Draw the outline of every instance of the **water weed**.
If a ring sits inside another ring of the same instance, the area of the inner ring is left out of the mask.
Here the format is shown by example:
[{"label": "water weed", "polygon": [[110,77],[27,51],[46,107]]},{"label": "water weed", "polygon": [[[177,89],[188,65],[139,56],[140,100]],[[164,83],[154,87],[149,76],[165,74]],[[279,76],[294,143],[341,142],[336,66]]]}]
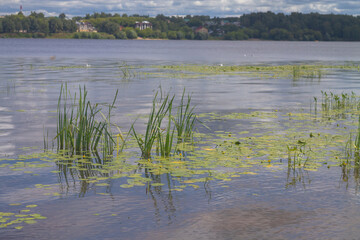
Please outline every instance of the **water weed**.
[{"label": "water weed", "polygon": [[176,117],[174,120],[177,132],[177,135],[178,141],[184,141],[191,138],[194,130],[196,118],[196,116],[194,112],[194,107],[191,106],[191,96],[187,94],[187,99],[185,99],[185,90],[184,88],[183,93],[181,98],[180,105],[177,111]]},{"label": "water weed", "polygon": [[[102,112],[99,104],[92,104],[87,98],[87,91],[85,85],[83,88],[79,87],[79,96],[78,100],[75,94],[73,99],[70,93],[67,89],[67,84],[61,86],[60,95],[58,100],[57,115],[57,133],[55,138],[57,143],[57,150],[65,150],[72,154],[80,154],[92,151],[98,152],[100,144],[104,156],[112,153],[114,149],[114,141],[111,129],[111,125],[110,121],[111,111],[114,107],[118,92],[116,92],[113,102],[108,108],[108,113],[106,117]],[[100,115],[101,115],[102,120],[98,120]]]},{"label": "water weed", "polygon": [[173,77],[177,76],[183,78],[191,78],[195,76],[201,77],[203,75],[242,75],[252,77],[279,78],[290,78],[294,80],[297,80],[301,78],[317,79],[321,79],[323,75],[332,69],[353,70],[359,71],[359,65],[351,65],[281,65],[275,66],[253,65],[255,66],[247,65],[234,65],[228,66],[220,65],[167,65],[151,66],[152,68],[160,70],[160,71],[165,70],[164,74],[173,73]]},{"label": "water weed", "polygon": [[[131,128],[131,131],[137,142],[142,154],[142,157],[146,158],[150,158],[153,147],[156,142],[158,143],[157,147],[157,151],[160,151],[162,155],[169,155],[169,148],[172,144],[174,135],[174,132],[171,128],[171,112],[174,96],[170,98],[168,93],[164,98],[158,98],[158,91],[154,97],[152,104],[152,108],[149,115],[146,127],[145,135],[140,136],[136,131],[133,124]],[[168,116],[168,122],[167,127],[163,128],[163,121],[167,114]]]},{"label": "water weed", "polygon": [[[171,152],[175,151],[177,144],[184,142],[192,137],[196,119],[194,112],[194,107],[191,106],[191,98],[188,94],[186,101],[185,96],[185,88],[180,101],[180,106],[176,108],[174,106],[174,101],[175,95],[171,97],[167,93],[163,98],[162,96],[158,97],[159,92],[156,93],[153,100],[152,106],[146,126],[146,130],[144,135],[139,135],[135,129],[133,124],[131,128],[131,131],[137,142],[142,154],[142,157],[147,158],[151,158],[152,149],[156,144],[156,153],[161,156],[170,156]],[[173,114],[174,108],[178,111],[174,114]]]}]

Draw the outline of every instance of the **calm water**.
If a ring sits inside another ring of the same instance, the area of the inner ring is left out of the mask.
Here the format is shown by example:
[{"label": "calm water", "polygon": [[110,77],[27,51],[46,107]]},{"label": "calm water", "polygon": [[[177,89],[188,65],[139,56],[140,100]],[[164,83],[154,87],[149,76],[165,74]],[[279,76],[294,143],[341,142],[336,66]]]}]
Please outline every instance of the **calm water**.
[{"label": "calm water", "polygon": [[[193,93],[193,99],[198,113],[218,113],[247,112],[251,110],[270,111],[274,109],[285,112],[308,107],[314,96],[319,97],[322,91],[346,92],[353,91],[359,94],[359,73],[355,71],[334,70],[320,79],[297,80],[281,78],[272,79],[257,77],[219,75],[190,78],[139,74],[129,79],[123,78],[120,66],[126,64],[134,68],[134,72],[153,71],[148,66],[180,64],[235,65],[323,64],[327,65],[353,63],[360,64],[360,43],[340,42],[283,42],[169,41],[54,40],[31,39],[0,39],[0,158],[42,151],[44,128],[49,129],[51,138],[56,127],[55,113],[61,84],[66,82],[72,91],[76,91],[79,85],[86,85],[91,100],[95,102],[111,102],[117,88],[119,93],[113,120],[124,129],[128,129],[137,115],[148,113],[154,93],[159,86],[179,95],[185,86],[187,91]],[[276,171],[260,170],[258,175],[245,175],[228,183],[228,187],[223,187],[215,181],[203,184],[197,189],[186,188],[182,192],[153,190],[149,192],[145,187],[119,188],[124,181],[116,178],[106,187],[91,185],[84,190],[78,181],[70,179],[67,183],[56,174],[50,172],[57,169],[51,166],[33,169],[31,174],[13,170],[8,166],[0,167],[0,212],[20,212],[26,205],[37,204],[36,212],[48,218],[33,224],[23,224],[23,229],[0,228],[0,239],[324,239],[358,239],[360,212],[357,180],[351,179],[347,182],[341,181],[341,169],[321,167],[319,171],[301,173],[303,182],[288,188],[288,173],[285,168]],[[215,121],[208,124],[213,131],[221,130],[232,132],[242,131],[244,127],[230,121]],[[51,185],[51,189],[35,188],[35,184]],[[90,67],[58,68],[63,66],[86,66]],[[22,206],[9,206],[13,203],[22,203]],[[96,194],[103,191],[109,194],[105,196]],[[167,176],[160,176],[165,182]]]}]

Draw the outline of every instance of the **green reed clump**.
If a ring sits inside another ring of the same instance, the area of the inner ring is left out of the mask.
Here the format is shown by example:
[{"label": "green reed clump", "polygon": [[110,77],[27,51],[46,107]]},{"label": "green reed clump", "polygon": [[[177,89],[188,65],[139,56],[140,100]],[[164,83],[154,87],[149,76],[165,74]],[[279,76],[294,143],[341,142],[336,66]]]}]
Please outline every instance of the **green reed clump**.
[{"label": "green reed clump", "polygon": [[176,146],[175,142],[180,143],[193,136],[194,126],[196,118],[195,114],[193,112],[194,108],[191,105],[191,98],[189,95],[187,100],[185,100],[185,89],[180,102],[180,105],[177,109],[176,114],[173,114],[173,104],[175,96],[170,97],[168,93],[163,99],[162,97],[158,98],[158,93],[155,94],[151,110],[147,122],[145,134],[143,135],[138,134],[135,129],[133,124],[130,131],[131,131],[142,153],[142,158],[150,158],[153,149],[156,145],[156,153],[164,157],[170,156],[171,152],[176,151]]},{"label": "green reed clump", "polygon": [[[162,136],[164,131],[166,131],[166,136],[170,138],[169,131],[162,129],[162,123],[165,117],[170,110],[171,113],[172,104],[174,97],[170,99],[168,94],[164,99],[158,100],[158,93],[156,93],[153,102],[152,108],[150,112],[145,133],[142,137],[138,134],[137,134],[133,123],[131,130],[135,138],[142,153],[142,157],[147,158],[151,157],[151,152],[154,144],[157,140],[161,143],[161,147],[167,145],[171,144],[165,140],[165,142],[160,140],[162,140],[161,136]],[[169,121],[168,128],[171,127],[171,121]]]},{"label": "green reed clump", "polygon": [[357,97],[354,92],[351,92],[351,94],[347,93],[336,94],[332,92],[326,93],[328,92],[321,91],[322,95],[322,111],[337,110],[355,109],[359,108],[360,103],[358,98]]},{"label": "green reed clump", "polygon": [[345,166],[348,165],[350,166],[350,164],[352,161],[355,165],[355,167],[359,167],[360,165],[360,115],[358,121],[358,126],[357,130],[355,134],[355,138],[353,140],[353,135],[354,134],[350,133],[349,138],[345,146],[345,158],[341,164]]},{"label": "green reed clump", "polygon": [[[70,93],[67,89],[66,83],[64,87],[62,84],[58,101],[57,114],[58,115],[57,122],[57,133],[56,137],[58,150],[63,150],[71,154],[81,154],[85,152],[93,151],[97,152],[100,144],[104,155],[112,154],[115,142],[112,135],[110,120],[111,111],[114,107],[118,92],[116,92],[112,105],[109,105],[108,114],[107,118],[101,111],[102,110],[98,104],[92,104],[87,98],[87,91],[84,85],[83,89],[79,86],[79,97],[77,100],[76,93],[73,99]],[[101,120],[96,120],[100,118]]]},{"label": "green reed clump", "polygon": [[360,148],[360,115],[358,121],[358,125],[357,134],[355,140],[355,150],[359,156]]},{"label": "green reed clump", "polygon": [[177,132],[177,135],[178,141],[184,141],[192,137],[193,132],[196,119],[196,116],[194,112],[194,107],[191,107],[191,96],[189,95],[187,96],[187,100],[185,100],[185,88],[184,90],[181,98],[180,105],[177,112],[176,117],[174,120]]},{"label": "green reed clump", "polygon": [[157,152],[162,156],[169,156],[171,153],[174,140],[175,128],[172,124],[173,120],[172,112],[174,96],[169,100],[168,100],[169,96],[167,95],[165,98],[164,102],[168,101],[167,103],[167,122],[164,128],[161,128],[160,123],[157,139]]}]

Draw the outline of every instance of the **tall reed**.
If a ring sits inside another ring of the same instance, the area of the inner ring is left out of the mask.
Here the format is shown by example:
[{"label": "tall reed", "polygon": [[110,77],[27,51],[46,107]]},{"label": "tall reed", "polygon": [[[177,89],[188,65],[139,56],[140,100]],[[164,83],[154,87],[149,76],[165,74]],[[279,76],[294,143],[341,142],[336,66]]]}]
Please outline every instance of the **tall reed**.
[{"label": "tall reed", "polygon": [[[152,149],[157,139],[158,143],[158,150],[163,150],[169,147],[170,136],[168,131],[166,137],[169,141],[162,141],[162,128],[161,130],[163,120],[169,111],[171,113],[172,104],[174,97],[170,98],[168,94],[163,100],[161,97],[158,103],[158,91],[153,100],[152,108],[150,112],[145,133],[142,138],[139,134],[137,134],[133,124],[130,130],[135,138],[142,153],[142,157],[146,158],[150,158]],[[169,123],[167,128],[171,127],[171,123]]]},{"label": "tall reed", "polygon": [[174,109],[173,104],[175,95],[171,97],[167,93],[164,98],[162,97],[158,98],[159,92],[156,93],[153,100],[152,108],[149,115],[146,128],[145,134],[141,136],[136,131],[133,124],[130,130],[135,138],[144,158],[150,158],[152,151],[156,143],[156,152],[157,154],[165,157],[170,156],[171,152],[176,151],[176,144],[184,141],[192,137],[193,135],[194,128],[196,117],[193,111],[195,107],[191,107],[191,98],[188,94],[187,101],[185,98],[185,89],[184,89],[180,103],[180,104],[175,115],[172,114]]},{"label": "tall reed", "polygon": [[358,124],[358,128],[356,137],[355,142],[355,150],[358,156],[360,155],[359,150],[360,152],[360,117],[359,115]]},{"label": "tall reed", "polygon": [[[60,95],[58,100],[57,115],[58,113],[57,124],[57,133],[56,137],[58,150],[64,150],[71,154],[81,154],[87,151],[98,151],[98,148],[102,142],[102,150],[104,155],[112,154],[115,142],[112,135],[110,121],[111,111],[114,107],[118,92],[116,92],[112,105],[109,105],[108,113],[107,117],[101,113],[101,107],[97,104],[92,105],[90,101],[86,99],[88,93],[84,85],[83,90],[79,85],[79,98],[77,99],[75,94],[73,99],[71,96],[70,91],[67,90],[67,84],[61,86]],[[102,120],[97,120],[99,115],[102,115]]]},{"label": "tall reed", "polygon": [[184,88],[183,92],[179,107],[177,112],[175,120],[174,120],[177,132],[178,142],[180,141],[184,141],[192,137],[193,132],[196,119],[196,114],[195,116],[194,109],[196,107],[191,107],[191,96],[187,94],[187,100],[185,100],[185,90]]}]

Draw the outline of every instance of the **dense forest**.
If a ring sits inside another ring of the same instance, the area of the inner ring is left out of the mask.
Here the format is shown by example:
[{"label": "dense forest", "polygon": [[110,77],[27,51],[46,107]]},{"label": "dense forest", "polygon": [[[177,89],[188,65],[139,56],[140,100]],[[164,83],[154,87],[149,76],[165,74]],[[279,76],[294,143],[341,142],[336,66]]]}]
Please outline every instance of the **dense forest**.
[{"label": "dense forest", "polygon": [[[88,14],[84,17],[75,17],[70,19],[63,13],[56,17],[46,17],[41,13],[32,12],[29,16],[24,16],[22,11],[15,15],[4,16],[0,18],[0,37],[46,37],[93,38],[134,39],[140,37],[145,38],[168,39],[190,39],[205,40],[209,39],[232,40],[260,39],[267,40],[328,41],[360,41],[360,16],[312,13],[308,14],[294,13],[287,15],[282,13],[264,12],[245,14],[239,17],[230,17],[224,18],[204,16],[192,16],[188,15],[184,17],[158,15],[154,17],[136,15],[98,13]],[[77,32],[78,26],[81,22],[89,23],[95,28],[97,32]],[[153,27],[142,30],[136,27],[136,22],[150,22]]]}]

